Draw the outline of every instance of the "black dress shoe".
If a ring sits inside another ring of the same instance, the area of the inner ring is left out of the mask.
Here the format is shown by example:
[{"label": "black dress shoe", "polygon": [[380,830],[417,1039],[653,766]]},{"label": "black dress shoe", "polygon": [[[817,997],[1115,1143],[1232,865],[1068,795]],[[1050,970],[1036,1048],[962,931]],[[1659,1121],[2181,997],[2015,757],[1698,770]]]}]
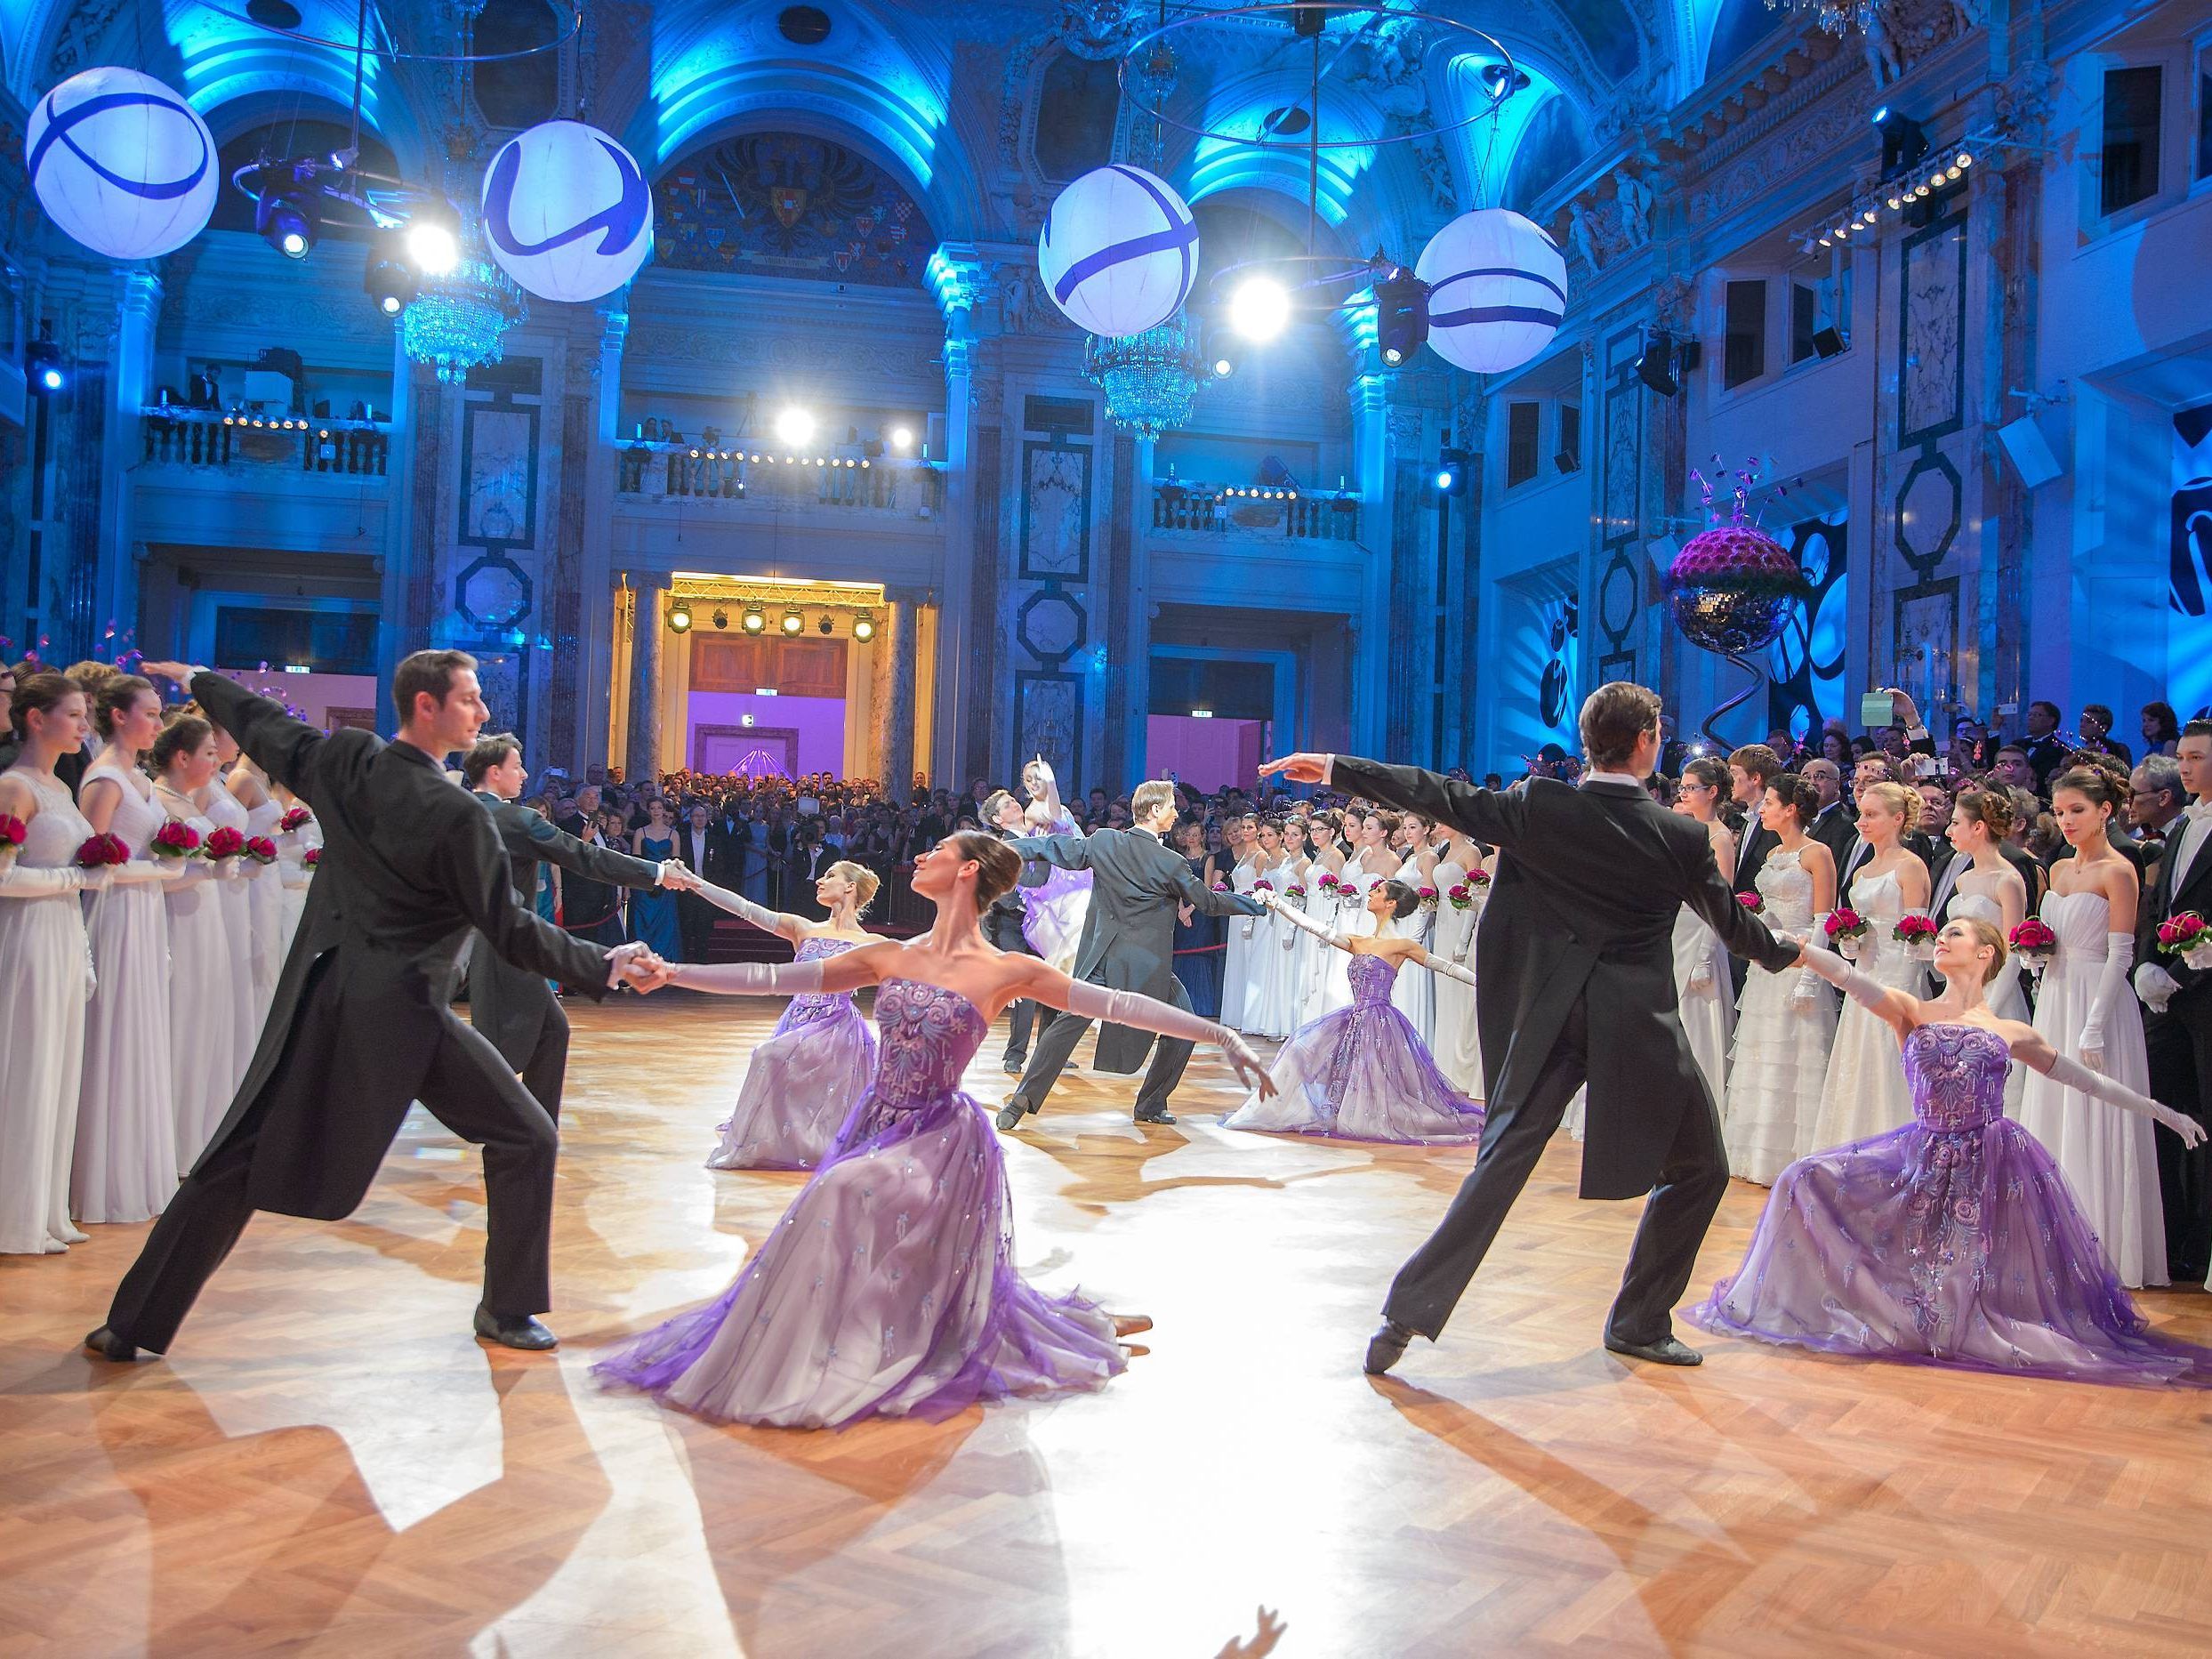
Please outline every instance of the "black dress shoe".
[{"label": "black dress shoe", "polygon": [[997,1114],[994,1120],[997,1129],[1002,1132],[1010,1132],[1018,1126],[1025,1114],[1034,1114],[1037,1108],[1017,1095],[1011,1097]]},{"label": "black dress shoe", "polygon": [[1026,1058],[1018,1058],[1009,1056],[1002,1060],[1002,1070],[1006,1075],[1019,1077],[1026,1068]]},{"label": "black dress shoe", "polygon": [[1150,1112],[1138,1112],[1134,1115],[1133,1121],[1139,1123],[1147,1123],[1164,1126],[1176,1124],[1177,1118],[1164,1108],[1159,1108]]},{"label": "black dress shoe", "polygon": [[1363,1366],[1365,1375],[1379,1376],[1387,1373],[1403,1356],[1416,1333],[1396,1320],[1386,1317],[1369,1342]]},{"label": "black dress shoe", "polygon": [[557,1347],[558,1339],[549,1328],[532,1316],[500,1317],[480,1304],[474,1314],[474,1331],[477,1337],[517,1349],[536,1352]]},{"label": "black dress shoe", "polygon": [[108,1326],[104,1325],[88,1333],[84,1341],[84,1347],[95,1357],[115,1362],[125,1363],[135,1360],[140,1357],[140,1350],[136,1346],[117,1335]]},{"label": "black dress shoe", "polygon": [[1702,1355],[1685,1344],[1671,1333],[1649,1343],[1629,1342],[1607,1336],[1604,1347],[1614,1353],[1658,1364],[1675,1366],[1695,1366],[1702,1364]]}]

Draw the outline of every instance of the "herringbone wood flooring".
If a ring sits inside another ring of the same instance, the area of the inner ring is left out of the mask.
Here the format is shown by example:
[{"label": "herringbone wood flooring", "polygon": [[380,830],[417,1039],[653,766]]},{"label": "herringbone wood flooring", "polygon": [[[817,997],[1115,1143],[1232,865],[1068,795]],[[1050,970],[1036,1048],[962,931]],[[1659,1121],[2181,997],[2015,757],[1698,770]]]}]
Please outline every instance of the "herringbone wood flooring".
[{"label": "herringbone wood flooring", "polygon": [[[1211,1121],[1235,1098],[1218,1059],[1202,1056],[1178,1099],[1182,1128],[1138,1132],[1126,1122],[1130,1084],[1073,1077],[1009,1157],[1025,1268],[1158,1318],[1149,1353],[1101,1394],[820,1434],[712,1428],[591,1382],[593,1349],[723,1285],[800,1178],[709,1172],[700,1162],[773,1006],[669,995],[577,1011],[557,1241],[558,1357],[487,1352],[466,1336],[482,1249],[474,1153],[412,1120],[367,1204],[343,1226],[259,1218],[166,1360],[117,1372],[75,1352],[145,1229],[106,1227],[64,1258],[0,1260],[0,1652],[862,1655],[1213,1655],[1270,1607],[1288,1623],[1276,1653],[1327,1656],[1548,1652],[2201,1654],[2212,1641],[2212,1398],[1846,1364],[1715,1340],[1701,1372],[1631,1368],[1597,1346],[1636,1206],[1575,1203],[1573,1144],[1554,1147],[1443,1343],[1409,1355],[1402,1381],[1368,1383],[1355,1364],[1388,1276],[1441,1211],[1469,1155],[1347,1148],[1224,1134]],[[1702,1260],[1698,1289],[1734,1265],[1763,1194],[1738,1184]],[[2192,1289],[2145,1299],[2155,1321],[2212,1341],[2212,1301]],[[980,1099],[1001,1098],[994,1040],[969,1079]]]}]

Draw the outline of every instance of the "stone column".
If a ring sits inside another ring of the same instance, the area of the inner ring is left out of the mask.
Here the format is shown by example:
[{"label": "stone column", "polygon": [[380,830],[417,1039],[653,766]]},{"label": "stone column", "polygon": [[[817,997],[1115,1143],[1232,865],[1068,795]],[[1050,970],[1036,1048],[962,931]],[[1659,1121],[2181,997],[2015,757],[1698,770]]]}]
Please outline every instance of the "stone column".
[{"label": "stone column", "polygon": [[[563,579],[554,599],[556,720],[561,720],[559,693],[562,658],[575,664],[577,690],[568,709],[574,732],[575,774],[604,759],[610,737],[605,703],[584,689],[609,683],[615,595],[611,558],[622,367],[630,323],[626,288],[609,297],[600,317],[593,412],[594,433],[585,458],[564,459],[564,465],[583,467],[583,522],[581,545],[573,561],[563,560]],[[575,590],[568,591],[566,577],[573,568]]]},{"label": "stone column", "polygon": [[904,802],[912,791],[915,763],[915,694],[918,661],[917,592],[902,588],[888,590],[885,622],[876,641],[877,657],[883,666],[878,716],[883,783],[888,794]]},{"label": "stone column", "polygon": [[654,776],[656,771],[661,703],[664,608],[669,580],[662,572],[631,572],[636,596],[636,609],[632,631],[629,716],[623,769],[626,781]]},{"label": "stone column", "polygon": [[1355,753],[1381,756],[1384,746],[1384,708],[1388,676],[1388,607],[1392,523],[1388,482],[1390,468],[1386,380],[1379,372],[1357,375],[1351,383],[1355,475],[1361,499],[1360,544],[1365,554],[1360,608],[1347,622],[1351,656],[1349,705],[1344,713]]},{"label": "stone column", "polygon": [[[155,338],[164,294],[159,276],[150,270],[132,269],[119,271],[116,324],[109,359],[106,424],[112,439],[103,447],[101,553],[93,577],[90,614],[82,620],[89,633],[86,654],[112,658],[123,648],[119,631],[134,627],[138,611],[133,464],[140,455],[141,413],[152,389]],[[119,632],[115,639],[106,637],[111,620]]]}]

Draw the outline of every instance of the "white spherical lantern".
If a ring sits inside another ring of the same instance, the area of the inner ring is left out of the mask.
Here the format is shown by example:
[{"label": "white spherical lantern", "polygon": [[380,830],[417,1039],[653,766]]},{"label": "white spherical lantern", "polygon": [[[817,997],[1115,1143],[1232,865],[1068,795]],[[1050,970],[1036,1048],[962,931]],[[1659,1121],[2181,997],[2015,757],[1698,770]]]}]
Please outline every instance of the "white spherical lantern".
[{"label": "white spherical lantern", "polygon": [[1141,168],[1115,163],[1082,176],[1056,198],[1040,238],[1039,266],[1047,291],[1058,309],[1080,327],[1102,337],[1117,338],[1141,334],[1167,321],[1187,299],[1197,272],[1199,238],[1190,209],[1169,184]]},{"label": "white spherical lantern", "polygon": [[181,96],[153,77],[119,67],[100,67],[79,73],[52,88],[32,109],[25,134],[27,169],[41,204],[61,230],[87,247],[117,260],[145,259],[169,253],[192,239],[208,222],[221,181],[215,143],[205,123]]},{"label": "white spherical lantern", "polygon": [[487,172],[482,198],[484,228],[493,259],[524,289],[548,301],[575,302],[596,300],[631,280],[651,250],[654,221],[653,195],[631,154],[609,136],[581,122],[554,119],[525,131],[499,149]]},{"label": "white spherical lantern", "polygon": [[1492,208],[1466,213],[1440,230],[1420,255],[1414,274],[1430,288],[1428,344],[1448,361],[1469,372],[1495,373],[1514,369],[1539,355],[1562,324],[1566,299],[1565,261],[1549,235],[1528,219],[1509,210]]}]

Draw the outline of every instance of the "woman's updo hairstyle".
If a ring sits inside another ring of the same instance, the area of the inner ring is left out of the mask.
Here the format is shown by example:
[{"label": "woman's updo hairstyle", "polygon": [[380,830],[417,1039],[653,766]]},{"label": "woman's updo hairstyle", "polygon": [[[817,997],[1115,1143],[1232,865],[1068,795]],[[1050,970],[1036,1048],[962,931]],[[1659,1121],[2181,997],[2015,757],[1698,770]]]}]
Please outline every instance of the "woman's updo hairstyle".
[{"label": "woman's updo hairstyle", "polygon": [[1956,918],[1956,924],[1967,926],[1974,932],[1979,945],[1990,947],[1994,954],[1985,970],[1983,981],[1985,985],[1994,981],[2006,966],[2008,952],[2005,937],[1997,925],[1981,917]]},{"label": "woman's updo hairstyle", "polygon": [[1682,768],[1681,779],[1685,783],[1693,780],[1701,786],[1712,788],[1725,795],[1730,780],[1725,762],[1717,756],[1704,755],[1690,759]]},{"label": "woman's updo hairstyle", "polygon": [[1880,800],[1902,822],[1902,834],[1909,833],[1917,827],[1924,809],[1924,803],[1917,791],[1894,782],[1884,781],[1874,784],[1860,793],[1862,801],[1870,794]]},{"label": "woman's updo hairstyle", "polygon": [[1411,885],[1392,878],[1379,884],[1392,904],[1394,920],[1404,920],[1414,912],[1420,902],[1418,891]]},{"label": "woman's updo hairstyle", "polygon": [[2100,767],[2077,764],[2054,779],[2050,793],[2055,801],[2060,791],[2070,791],[2082,795],[2094,805],[2101,804],[2108,809],[2108,815],[2118,811],[2121,798],[2109,773]]},{"label": "woman's updo hairstyle", "polygon": [[133,705],[141,694],[157,694],[150,681],[140,675],[117,673],[109,676],[98,689],[93,697],[94,728],[101,737],[113,737],[117,722],[128,714]]},{"label": "woman's updo hairstyle", "polygon": [[62,673],[48,670],[20,677],[12,693],[10,713],[12,734],[19,743],[28,740],[28,717],[31,713],[50,713],[67,697],[84,689],[76,681]]},{"label": "woman's updo hairstyle", "polygon": [[1766,789],[1774,794],[1781,804],[1793,812],[1800,827],[1810,825],[1820,810],[1820,793],[1816,785],[1798,773],[1779,773],[1768,781]]},{"label": "woman's updo hairstyle", "polygon": [[978,864],[975,898],[979,913],[1013,888],[1021,870],[1021,859],[1006,842],[979,831],[961,831],[949,837],[962,860]]},{"label": "woman's updo hairstyle", "polygon": [[179,755],[194,752],[213,736],[213,727],[207,721],[193,714],[181,714],[169,720],[149,752],[149,762],[156,774],[164,773]]},{"label": "woman's updo hairstyle", "polygon": [[857,896],[856,914],[865,914],[879,890],[881,879],[874,871],[865,866],[850,860],[838,860],[828,866],[825,874],[845,879],[856,889]]},{"label": "woman's updo hairstyle", "polygon": [[2014,804],[2007,790],[1969,787],[1959,793],[1956,805],[1969,819],[1983,825],[1992,842],[2001,842],[2009,835],[2015,821]]}]

